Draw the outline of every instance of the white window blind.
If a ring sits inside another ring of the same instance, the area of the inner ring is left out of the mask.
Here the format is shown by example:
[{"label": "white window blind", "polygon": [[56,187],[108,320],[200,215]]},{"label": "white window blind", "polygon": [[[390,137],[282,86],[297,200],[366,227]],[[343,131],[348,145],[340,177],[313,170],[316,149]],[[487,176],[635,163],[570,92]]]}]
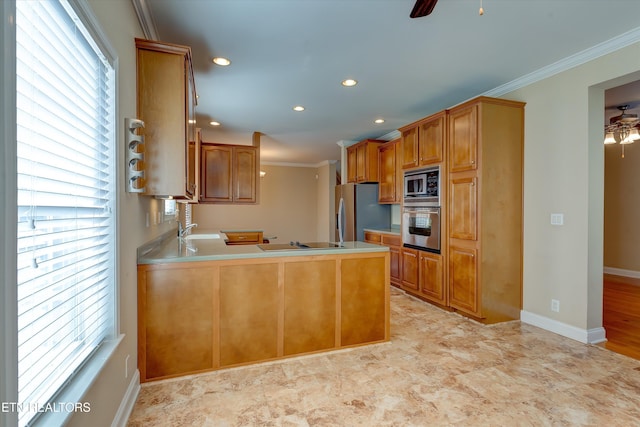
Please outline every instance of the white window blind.
[{"label": "white window blind", "polygon": [[16,9],[18,201],[17,271],[18,281],[18,401],[30,409],[19,412],[19,425],[27,425],[38,412],[37,408],[55,401],[56,394],[99,346],[102,341],[114,335],[115,228],[114,223],[115,182],[114,135],[114,70],[88,34],[80,20],[65,0],[16,1]]}]

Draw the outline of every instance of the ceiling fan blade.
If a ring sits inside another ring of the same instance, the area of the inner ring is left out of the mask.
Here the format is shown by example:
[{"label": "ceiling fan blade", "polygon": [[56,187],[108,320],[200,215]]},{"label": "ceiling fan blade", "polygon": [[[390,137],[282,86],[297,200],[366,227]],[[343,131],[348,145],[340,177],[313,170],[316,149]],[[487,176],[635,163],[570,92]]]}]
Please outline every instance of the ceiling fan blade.
[{"label": "ceiling fan blade", "polygon": [[417,0],[410,14],[410,18],[416,18],[425,16],[430,14],[433,10],[438,0]]}]

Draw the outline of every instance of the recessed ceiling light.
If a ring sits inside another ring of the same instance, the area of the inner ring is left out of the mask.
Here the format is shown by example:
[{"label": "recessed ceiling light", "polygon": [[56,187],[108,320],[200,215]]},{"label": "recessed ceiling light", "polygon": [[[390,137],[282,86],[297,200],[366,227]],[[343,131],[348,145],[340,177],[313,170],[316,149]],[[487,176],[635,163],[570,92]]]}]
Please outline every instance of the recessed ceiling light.
[{"label": "recessed ceiling light", "polygon": [[342,81],[341,84],[346,87],[351,87],[356,85],[357,83],[357,81],[353,79],[346,79]]},{"label": "recessed ceiling light", "polygon": [[374,122],[374,123],[378,124],[381,124],[385,122],[385,120],[381,118],[377,118],[379,119],[375,119]]},{"label": "recessed ceiling light", "polygon": [[305,107],[300,105],[297,105],[293,107],[293,110],[299,112],[300,112],[305,110]]},{"label": "recessed ceiling light", "polygon": [[212,126],[220,126],[220,123],[216,121],[210,121],[210,123],[208,123]]},{"label": "recessed ceiling light", "polygon": [[222,57],[214,57],[212,61],[216,64],[222,66],[227,66],[231,64],[231,62],[229,59]]}]

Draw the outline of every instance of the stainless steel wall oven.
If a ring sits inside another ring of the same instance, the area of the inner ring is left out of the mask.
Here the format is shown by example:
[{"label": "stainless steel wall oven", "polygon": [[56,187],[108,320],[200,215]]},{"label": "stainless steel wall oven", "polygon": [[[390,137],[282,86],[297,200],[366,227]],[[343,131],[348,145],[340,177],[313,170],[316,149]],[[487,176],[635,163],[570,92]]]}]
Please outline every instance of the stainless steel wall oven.
[{"label": "stainless steel wall oven", "polygon": [[403,246],[436,253],[440,253],[441,248],[440,239],[440,215],[441,211],[440,202],[441,187],[439,166],[416,170],[406,171],[404,175],[404,190],[402,224]]}]

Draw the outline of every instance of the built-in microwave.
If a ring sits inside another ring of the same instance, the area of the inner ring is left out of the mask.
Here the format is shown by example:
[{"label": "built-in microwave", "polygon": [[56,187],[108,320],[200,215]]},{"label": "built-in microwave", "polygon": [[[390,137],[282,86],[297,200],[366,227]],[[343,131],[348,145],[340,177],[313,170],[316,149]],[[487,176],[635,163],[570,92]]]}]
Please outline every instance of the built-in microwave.
[{"label": "built-in microwave", "polygon": [[406,171],[404,174],[404,205],[414,206],[419,205],[424,206],[428,205],[433,206],[440,206],[440,166],[434,166],[417,170]]}]

